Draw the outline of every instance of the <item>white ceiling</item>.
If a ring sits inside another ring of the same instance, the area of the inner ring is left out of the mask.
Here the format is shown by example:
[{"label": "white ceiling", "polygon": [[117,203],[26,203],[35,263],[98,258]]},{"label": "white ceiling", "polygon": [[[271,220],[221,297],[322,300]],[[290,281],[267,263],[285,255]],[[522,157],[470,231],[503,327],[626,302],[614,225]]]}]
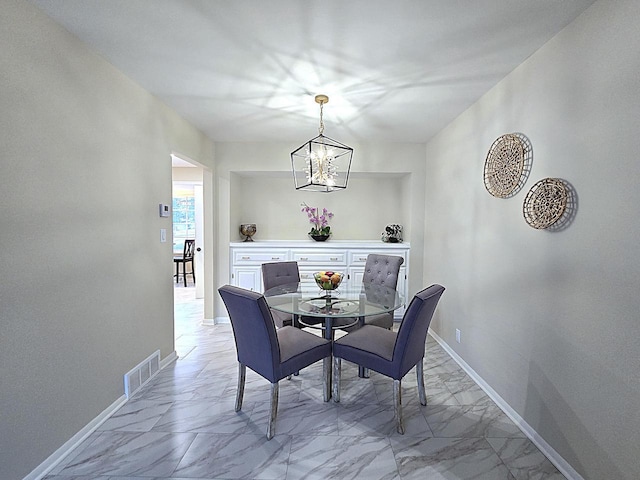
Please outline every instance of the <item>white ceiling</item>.
[{"label": "white ceiling", "polygon": [[425,143],[595,1],[591,0],[226,0],[30,0],[136,82],[168,104],[215,141],[292,141],[292,148],[317,134],[319,108],[313,97],[320,92],[329,95],[330,101],[324,108],[325,134],[343,142],[392,141]]}]

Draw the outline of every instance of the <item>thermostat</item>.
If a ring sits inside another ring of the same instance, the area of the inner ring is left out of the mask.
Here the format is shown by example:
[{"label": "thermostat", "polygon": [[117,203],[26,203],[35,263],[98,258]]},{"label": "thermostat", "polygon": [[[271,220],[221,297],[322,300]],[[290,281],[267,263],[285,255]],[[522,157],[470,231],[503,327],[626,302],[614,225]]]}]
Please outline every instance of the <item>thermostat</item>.
[{"label": "thermostat", "polygon": [[161,204],[163,203],[159,204],[159,213],[160,217],[169,217],[170,211],[170,206],[166,204]]}]

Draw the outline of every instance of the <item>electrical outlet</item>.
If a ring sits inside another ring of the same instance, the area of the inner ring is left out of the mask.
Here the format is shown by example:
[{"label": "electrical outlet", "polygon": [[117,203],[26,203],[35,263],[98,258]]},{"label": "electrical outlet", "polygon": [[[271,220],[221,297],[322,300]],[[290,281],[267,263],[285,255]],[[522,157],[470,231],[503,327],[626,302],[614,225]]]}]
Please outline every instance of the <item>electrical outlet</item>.
[{"label": "electrical outlet", "polygon": [[461,330],[456,328],[456,339],[457,343],[461,343]]}]

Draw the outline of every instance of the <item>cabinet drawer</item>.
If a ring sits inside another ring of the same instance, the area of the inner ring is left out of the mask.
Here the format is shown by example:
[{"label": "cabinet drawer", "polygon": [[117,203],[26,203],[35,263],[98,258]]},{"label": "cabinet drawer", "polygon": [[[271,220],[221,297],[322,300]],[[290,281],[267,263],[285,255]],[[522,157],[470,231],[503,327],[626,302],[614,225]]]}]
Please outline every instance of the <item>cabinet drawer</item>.
[{"label": "cabinet drawer", "polygon": [[346,253],[342,251],[338,252],[328,251],[326,252],[307,252],[303,253],[295,252],[293,254],[293,260],[297,261],[299,265],[316,265],[328,268],[338,266],[346,266]]},{"label": "cabinet drawer", "polygon": [[250,250],[240,251],[234,251],[234,256],[233,263],[236,265],[259,264],[270,262],[284,261],[288,260],[288,250],[276,250],[262,251]]},{"label": "cabinet drawer", "polygon": [[304,268],[299,270],[300,280],[302,284],[315,284],[314,276],[312,275],[319,269],[315,268],[310,268],[304,269]]},{"label": "cabinet drawer", "polygon": [[398,256],[402,257],[404,261],[403,265],[406,265],[406,256],[405,251],[384,251],[358,250],[354,250],[350,252],[350,259],[349,265],[364,266],[366,262],[368,254],[376,254],[383,255]]}]

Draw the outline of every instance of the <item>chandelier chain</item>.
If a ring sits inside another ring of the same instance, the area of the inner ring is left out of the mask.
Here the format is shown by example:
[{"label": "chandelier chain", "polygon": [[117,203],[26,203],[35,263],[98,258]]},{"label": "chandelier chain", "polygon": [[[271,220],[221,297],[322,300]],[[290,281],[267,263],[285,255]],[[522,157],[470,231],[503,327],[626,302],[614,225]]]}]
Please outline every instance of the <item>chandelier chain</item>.
[{"label": "chandelier chain", "polygon": [[320,119],[319,128],[318,130],[320,135],[322,135],[324,131],[323,114],[323,106],[324,102],[322,101],[319,102],[320,106]]}]

